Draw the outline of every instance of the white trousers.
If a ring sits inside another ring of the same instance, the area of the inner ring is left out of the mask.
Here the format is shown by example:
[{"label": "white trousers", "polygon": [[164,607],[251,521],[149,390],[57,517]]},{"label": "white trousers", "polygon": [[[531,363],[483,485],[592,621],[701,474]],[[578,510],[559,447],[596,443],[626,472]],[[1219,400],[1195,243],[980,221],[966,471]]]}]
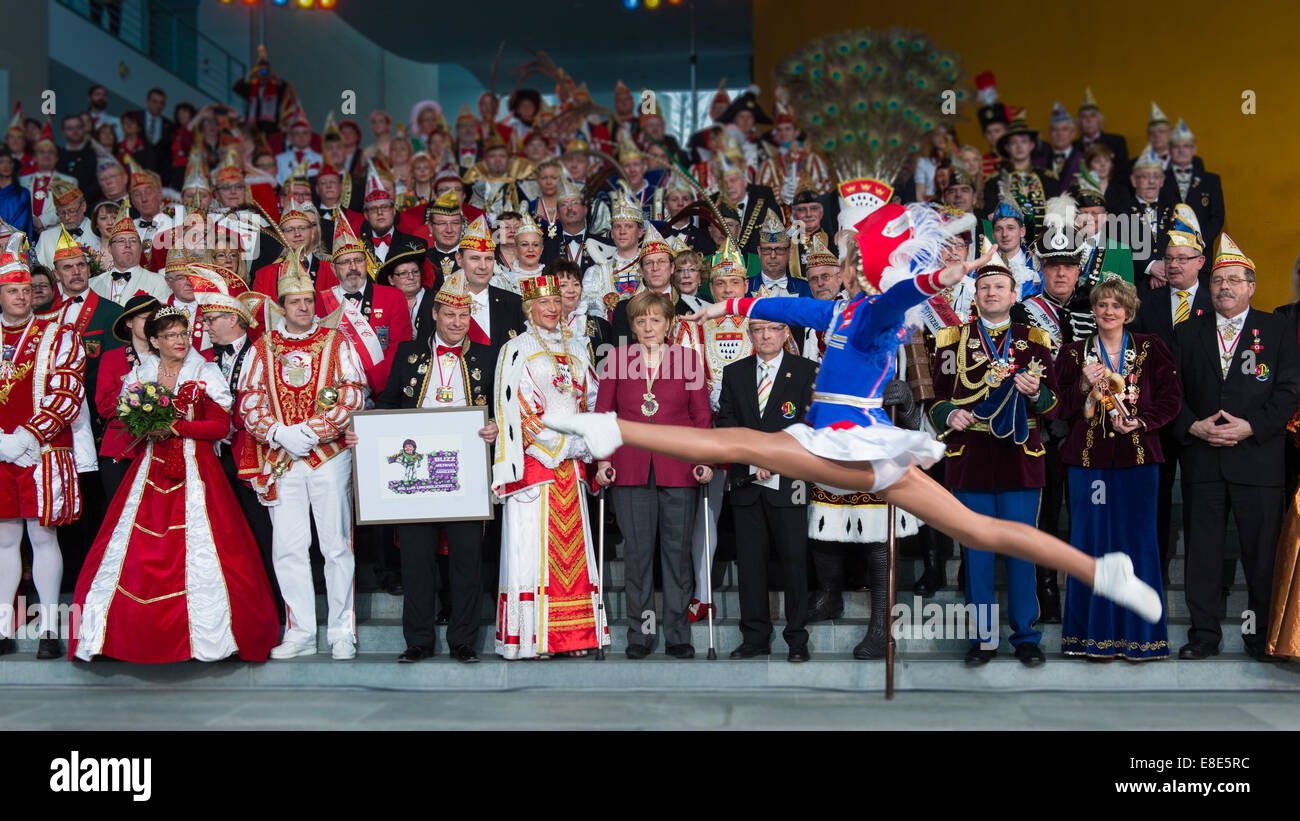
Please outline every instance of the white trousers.
[{"label": "white trousers", "polygon": [[346,450],[314,470],[303,461],[295,459],[289,471],[276,480],[280,503],[268,508],[272,525],[272,562],[287,610],[285,641],[315,644],[317,632],[315,598],[309,555],[311,537],[310,522],[314,519],[325,566],[326,596],[328,605],[327,640],[332,645],[343,638],[356,642],[354,599],[355,562],[352,545],[351,452]]},{"label": "white trousers", "polygon": [[[713,561],[718,542],[717,526],[721,512],[728,472],[714,467],[714,474],[707,487],[707,510],[702,506],[698,506],[695,518],[693,542],[694,546],[693,554],[696,570],[695,598],[704,603],[711,603],[712,593],[706,578],[706,570]],[[705,515],[709,516],[708,529],[708,544],[705,544]]]}]

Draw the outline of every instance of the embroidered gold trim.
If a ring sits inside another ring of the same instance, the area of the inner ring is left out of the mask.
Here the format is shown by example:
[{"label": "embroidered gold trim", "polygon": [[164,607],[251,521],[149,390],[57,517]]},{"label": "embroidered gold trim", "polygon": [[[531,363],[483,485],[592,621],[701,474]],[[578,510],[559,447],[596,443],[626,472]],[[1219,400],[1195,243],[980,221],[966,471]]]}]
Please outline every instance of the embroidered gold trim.
[{"label": "embroidered gold trim", "polygon": [[186,595],[188,590],[184,590],[147,599],[143,599],[132,594],[119,584],[115,587],[121,593],[137,603],[144,604],[149,604],[164,600]]}]

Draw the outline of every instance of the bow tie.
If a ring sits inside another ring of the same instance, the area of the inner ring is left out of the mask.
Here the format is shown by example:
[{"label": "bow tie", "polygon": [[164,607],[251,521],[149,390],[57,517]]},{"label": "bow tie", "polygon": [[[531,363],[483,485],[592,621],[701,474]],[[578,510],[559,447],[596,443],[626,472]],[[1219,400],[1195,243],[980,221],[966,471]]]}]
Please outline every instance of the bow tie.
[{"label": "bow tie", "polygon": [[452,354],[459,357],[461,355],[462,349],[461,345],[451,346],[438,345],[436,349],[436,355],[440,357],[446,354]]},{"label": "bow tie", "polygon": [[770,289],[775,288],[780,288],[784,290],[788,290],[788,277],[782,277],[778,279],[768,279],[767,277],[763,277],[763,284]]},{"label": "bow tie", "polygon": [[113,281],[127,281],[131,278],[131,273],[114,270],[111,273],[111,277]]},{"label": "bow tie", "polygon": [[141,217],[137,222],[138,226],[142,228],[147,228],[152,227],[152,221]]},{"label": "bow tie", "polygon": [[68,229],[69,234],[73,236],[80,237],[83,233],[83,229],[79,228],[75,228],[71,229]]},{"label": "bow tie", "polygon": [[69,300],[69,302],[74,303],[84,303],[84,296],[77,296]]},{"label": "bow tie", "polygon": [[295,158],[298,163],[302,162],[304,155],[304,151],[298,149],[295,153]]},{"label": "bow tie", "polygon": [[234,354],[234,348],[233,344],[218,344],[213,346],[216,356],[229,356]]},{"label": "bow tie", "polygon": [[582,234],[574,234],[564,233],[563,237],[566,242],[580,242],[584,239]]},{"label": "bow tie", "polygon": [[360,302],[363,296],[361,292],[355,292],[353,293],[345,293],[344,297],[355,302]]},{"label": "bow tie", "polygon": [[383,246],[388,247],[393,235],[389,234],[381,237],[374,237],[372,242],[375,247]]}]

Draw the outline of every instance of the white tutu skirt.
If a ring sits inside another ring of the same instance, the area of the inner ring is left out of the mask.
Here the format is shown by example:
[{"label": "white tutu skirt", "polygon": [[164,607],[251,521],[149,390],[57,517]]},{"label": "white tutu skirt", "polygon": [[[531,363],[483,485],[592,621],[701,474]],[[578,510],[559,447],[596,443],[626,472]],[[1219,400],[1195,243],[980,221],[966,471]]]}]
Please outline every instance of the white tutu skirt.
[{"label": "white tutu skirt", "polygon": [[841,495],[866,491],[878,493],[900,479],[913,464],[926,469],[940,460],[945,452],[945,445],[925,432],[904,429],[885,424],[878,424],[841,429],[825,428],[815,429],[802,422],[783,429],[814,455],[834,460],[854,462],[870,461],[874,474],[874,484],[868,488],[861,487],[841,489],[818,484],[829,492]]}]

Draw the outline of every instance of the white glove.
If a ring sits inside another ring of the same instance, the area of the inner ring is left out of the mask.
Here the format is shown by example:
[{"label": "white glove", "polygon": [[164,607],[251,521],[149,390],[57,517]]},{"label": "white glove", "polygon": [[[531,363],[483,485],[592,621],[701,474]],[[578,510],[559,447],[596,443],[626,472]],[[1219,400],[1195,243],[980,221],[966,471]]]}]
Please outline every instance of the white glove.
[{"label": "white glove", "polygon": [[274,435],[276,441],[294,458],[303,458],[312,450],[320,439],[303,423],[295,425],[282,426],[275,430]]},{"label": "white glove", "polygon": [[783,182],[781,192],[781,198],[784,203],[789,204],[793,203],[794,198],[797,192],[796,188],[798,183],[797,173],[787,173]]},{"label": "white glove", "polygon": [[22,468],[30,467],[36,464],[39,459],[40,451],[39,443],[29,430],[20,427],[12,434],[0,434],[0,461],[10,462]]}]

